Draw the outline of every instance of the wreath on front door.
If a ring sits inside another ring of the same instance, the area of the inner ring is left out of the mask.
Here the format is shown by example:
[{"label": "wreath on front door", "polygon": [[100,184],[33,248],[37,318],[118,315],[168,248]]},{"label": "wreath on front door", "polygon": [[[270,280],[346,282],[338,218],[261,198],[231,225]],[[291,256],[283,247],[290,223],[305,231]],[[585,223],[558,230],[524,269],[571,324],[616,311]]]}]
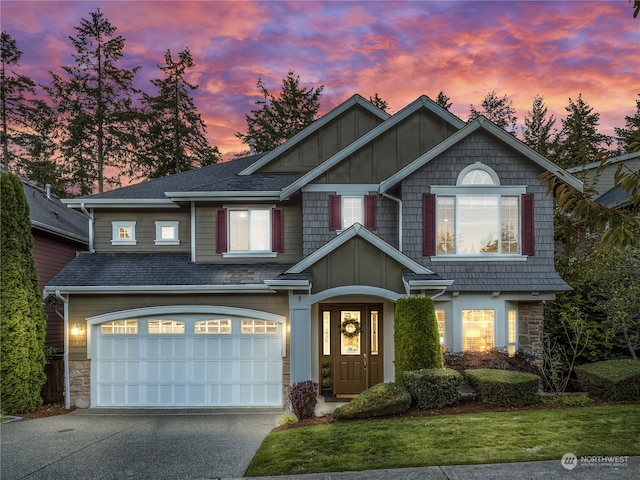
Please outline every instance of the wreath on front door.
[{"label": "wreath on front door", "polygon": [[349,319],[345,319],[341,324],[341,334],[347,338],[352,338],[356,337],[360,334],[361,330],[361,326],[359,321],[355,319],[351,318]]}]

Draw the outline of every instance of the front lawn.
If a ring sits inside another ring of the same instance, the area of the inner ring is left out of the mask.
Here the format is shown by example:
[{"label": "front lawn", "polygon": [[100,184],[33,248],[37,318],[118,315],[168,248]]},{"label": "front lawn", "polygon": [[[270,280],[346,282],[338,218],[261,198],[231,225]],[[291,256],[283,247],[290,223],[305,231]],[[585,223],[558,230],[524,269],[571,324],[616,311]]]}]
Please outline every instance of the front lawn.
[{"label": "front lawn", "polygon": [[573,453],[578,456],[597,455],[640,455],[640,405],[610,406],[521,411],[422,417],[404,417],[370,420],[348,421],[276,431],[269,434],[261,446],[247,472],[247,476],[257,476],[424,466],[529,461],[559,459],[566,453]]}]

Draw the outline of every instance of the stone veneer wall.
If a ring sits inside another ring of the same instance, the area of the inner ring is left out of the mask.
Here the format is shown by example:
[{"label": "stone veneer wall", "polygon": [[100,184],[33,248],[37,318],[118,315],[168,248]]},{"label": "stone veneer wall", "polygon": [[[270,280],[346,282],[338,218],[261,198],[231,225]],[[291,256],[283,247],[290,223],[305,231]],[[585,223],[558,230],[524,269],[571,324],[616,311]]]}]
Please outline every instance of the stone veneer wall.
[{"label": "stone veneer wall", "polygon": [[90,381],[90,360],[69,360],[70,392],[70,405],[80,408],[89,408],[91,400]]},{"label": "stone veneer wall", "polygon": [[544,306],[542,301],[534,301],[530,302],[518,302],[518,319],[519,347],[523,352],[534,355],[537,358],[542,358],[543,348],[544,318]]}]

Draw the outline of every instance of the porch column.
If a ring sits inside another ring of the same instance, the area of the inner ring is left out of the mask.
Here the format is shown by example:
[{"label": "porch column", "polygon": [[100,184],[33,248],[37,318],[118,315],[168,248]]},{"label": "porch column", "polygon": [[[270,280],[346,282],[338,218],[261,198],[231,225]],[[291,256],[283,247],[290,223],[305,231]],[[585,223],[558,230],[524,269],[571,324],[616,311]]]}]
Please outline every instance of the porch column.
[{"label": "porch column", "polygon": [[307,296],[290,295],[290,383],[293,384],[300,381],[312,380],[312,364],[311,357],[312,346],[311,325],[311,305],[305,302],[300,298]]}]

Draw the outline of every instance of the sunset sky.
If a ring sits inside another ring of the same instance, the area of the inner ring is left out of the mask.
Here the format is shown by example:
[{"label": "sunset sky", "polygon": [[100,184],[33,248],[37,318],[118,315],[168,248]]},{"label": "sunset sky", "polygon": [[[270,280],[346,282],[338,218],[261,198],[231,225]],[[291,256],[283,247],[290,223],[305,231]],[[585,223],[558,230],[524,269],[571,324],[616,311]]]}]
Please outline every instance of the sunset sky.
[{"label": "sunset sky", "polygon": [[21,1],[1,0],[0,11],[2,29],[12,35],[23,54],[19,71],[40,83],[49,83],[49,70],[60,74],[60,66],[73,64],[70,38],[81,21],[98,8],[126,40],[123,67],[140,66],[135,85],[153,93],[149,79],[162,77],[159,68],[167,48],[174,54],[189,46],[196,65],[188,78],[199,86],[193,98],[208,127],[208,138],[228,158],[245,149],[234,134],[247,131],[245,117],[260,99],[255,83],[261,77],[272,93],[277,93],[288,70],[295,70],[305,87],[325,86],[321,101],[321,115],[356,93],[368,98],[376,93],[389,102],[392,114],[424,93],[434,99],[441,90],[453,100],[452,112],[466,121],[472,103],[478,108],[487,92],[495,90],[500,97],[506,94],[515,106],[519,124],[523,124],[536,93],[543,96],[560,129],[560,119],[566,116],[565,107],[582,92],[583,99],[600,114],[600,132],[613,135],[613,127],[624,127],[624,117],[634,115],[640,87],[640,18],[634,19],[628,0],[588,1],[321,1]]}]

